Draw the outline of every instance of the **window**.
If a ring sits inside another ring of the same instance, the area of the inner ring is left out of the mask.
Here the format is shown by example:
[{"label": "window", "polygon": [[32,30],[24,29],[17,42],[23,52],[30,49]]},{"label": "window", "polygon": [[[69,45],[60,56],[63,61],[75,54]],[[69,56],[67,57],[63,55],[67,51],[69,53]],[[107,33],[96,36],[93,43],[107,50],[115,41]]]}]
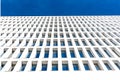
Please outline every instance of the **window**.
[{"label": "window", "polygon": [[40,70],[44,71],[47,71],[47,63],[42,63],[42,69]]},{"label": "window", "polygon": [[2,70],[2,69],[5,65],[7,62],[8,61],[3,61],[2,63],[1,61],[1,66],[0,70]]},{"label": "window", "polygon": [[56,63],[52,63],[52,71],[58,71],[58,64]]},{"label": "window", "polygon": [[76,46],[80,46],[79,42],[77,41],[75,41]]},{"label": "window", "polygon": [[68,71],[69,70],[68,65],[67,63],[62,63],[62,70],[64,71]]},{"label": "window", "polygon": [[67,51],[63,50],[61,52],[62,58],[66,58],[67,57],[66,52]]},{"label": "window", "polygon": [[47,42],[46,46],[50,46],[50,41],[47,41]]},{"label": "window", "polygon": [[120,71],[120,63],[114,63],[117,67]]},{"label": "window", "polygon": [[108,70],[112,70],[112,69],[108,63],[104,63],[104,64]]},{"label": "window", "polygon": [[62,34],[60,34],[60,38],[63,38],[65,36]]},{"label": "window", "polygon": [[95,41],[100,45],[102,45],[100,41],[98,40]]},{"label": "window", "polygon": [[48,58],[49,56],[49,50],[45,50],[44,58]]},{"label": "window", "polygon": [[95,46],[93,42],[90,40],[89,41],[92,46]]},{"label": "window", "polygon": [[86,46],[87,46],[86,42],[84,41],[82,41],[83,45]]},{"label": "window", "polygon": [[57,40],[56,42],[55,40],[53,45],[55,46],[58,46]]},{"label": "window", "polygon": [[88,64],[89,63],[85,63],[83,64],[85,69],[86,70],[90,70],[90,68]]},{"label": "window", "polygon": [[119,57],[120,57],[120,53],[114,48],[112,48],[112,51]]},{"label": "window", "polygon": [[78,50],[80,57],[83,58],[85,57],[82,50]]},{"label": "window", "polygon": [[89,50],[87,50],[89,56],[92,58],[94,57],[91,51]]},{"label": "window", "polygon": [[18,56],[16,57],[19,58],[20,58],[23,52],[23,50],[20,50],[20,52]]},{"label": "window", "polygon": [[53,58],[58,58],[58,51],[57,50],[53,50]]},{"label": "window", "polygon": [[27,57],[25,58],[30,58],[32,51],[33,50],[29,50],[28,53]]},{"label": "window", "polygon": [[101,70],[101,69],[98,63],[94,63],[94,65],[96,69],[97,70]]},{"label": "window", "polygon": [[65,45],[64,41],[61,41],[61,46],[65,46]]},{"label": "window", "polygon": [[11,66],[10,71],[13,71],[15,66],[17,62],[18,61],[13,61],[15,62],[12,62]]},{"label": "window", "polygon": [[21,70],[19,71],[24,71],[26,66],[26,64],[24,63],[22,63]]},{"label": "window", "polygon": [[111,39],[110,38],[110,42],[114,44],[114,45],[118,45],[116,42]]},{"label": "window", "polygon": [[110,52],[108,50],[104,49],[104,51],[109,57],[113,57],[110,55]]},{"label": "window", "polygon": [[78,61],[73,61],[72,64],[73,62],[73,67],[74,71],[75,71],[79,70]]},{"label": "window", "polygon": [[33,46],[35,46],[36,41],[33,41],[32,47]]},{"label": "window", "polygon": [[103,40],[104,43],[109,46],[110,44],[105,40]]},{"label": "window", "polygon": [[40,46],[44,45],[43,44],[43,41],[40,41],[39,47]]},{"label": "window", "polygon": [[36,65],[33,61],[31,71],[35,71],[36,70],[37,62]]},{"label": "window", "polygon": [[70,41],[68,41],[68,46],[72,46],[72,42]]},{"label": "window", "polygon": [[75,58],[75,55],[74,50],[70,50],[70,52],[71,58]]},{"label": "window", "polygon": [[54,37],[55,38],[57,38],[57,34],[55,32]]},{"label": "window", "polygon": [[71,36],[68,34],[66,34],[66,37],[69,38]]},{"label": "window", "polygon": [[38,50],[37,49],[35,58],[39,58],[40,54],[40,50]]},{"label": "window", "polygon": [[103,56],[97,48],[96,50],[95,50],[99,57],[103,57]]},{"label": "window", "polygon": [[29,41],[26,41],[25,47],[26,46],[27,46]]}]

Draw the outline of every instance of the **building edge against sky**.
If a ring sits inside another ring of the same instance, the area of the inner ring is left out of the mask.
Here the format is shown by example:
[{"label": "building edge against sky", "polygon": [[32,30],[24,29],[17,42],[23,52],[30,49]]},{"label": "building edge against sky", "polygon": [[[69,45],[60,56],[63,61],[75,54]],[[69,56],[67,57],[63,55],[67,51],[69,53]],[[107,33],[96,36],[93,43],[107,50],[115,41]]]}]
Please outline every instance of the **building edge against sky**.
[{"label": "building edge against sky", "polygon": [[[11,79],[9,80],[15,79],[19,80],[24,79],[45,79],[50,80],[48,79],[58,80],[62,79],[63,80],[69,79],[94,80],[115,80],[119,80],[120,66],[120,16],[17,16],[11,16],[13,17],[7,16],[9,17],[5,16],[4,17],[0,17],[1,18],[0,25],[1,26],[0,31],[0,51],[1,49],[0,56],[0,70],[1,78],[5,80]],[[5,77],[8,76],[10,77]],[[16,76],[18,77],[13,77]]]}]

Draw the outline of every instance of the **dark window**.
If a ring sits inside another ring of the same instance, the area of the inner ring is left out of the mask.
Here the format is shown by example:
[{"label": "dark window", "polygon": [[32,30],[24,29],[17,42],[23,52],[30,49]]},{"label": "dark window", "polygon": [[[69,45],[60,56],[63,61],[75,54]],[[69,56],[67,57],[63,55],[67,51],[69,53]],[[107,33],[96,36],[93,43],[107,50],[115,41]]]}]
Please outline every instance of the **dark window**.
[{"label": "dark window", "polygon": [[110,57],[112,57],[108,51],[109,50],[104,50],[105,53]]},{"label": "dark window", "polygon": [[45,51],[44,58],[48,58],[49,56],[49,51]]},{"label": "dark window", "polygon": [[42,71],[47,71],[47,64],[42,64]]},{"label": "dark window", "polygon": [[40,54],[40,51],[36,51],[36,55],[35,58],[39,58]]},{"label": "dark window", "polygon": [[69,70],[68,65],[69,64],[62,64],[62,70],[64,71],[68,71]]},{"label": "dark window", "polygon": [[32,51],[29,51],[27,57],[25,58],[30,58]]},{"label": "dark window", "polygon": [[77,41],[75,41],[76,46],[80,46],[79,42]]},{"label": "dark window", "polygon": [[53,50],[53,58],[57,58],[58,56],[58,51],[57,50]]},{"label": "dark window", "polygon": [[36,69],[36,64],[32,64],[32,66],[31,71],[35,71]]},{"label": "dark window", "polygon": [[103,57],[99,50],[95,50],[99,57]]},{"label": "dark window", "polygon": [[84,58],[85,57],[82,51],[83,50],[79,50],[79,54],[81,58]]},{"label": "dark window", "polygon": [[106,63],[104,63],[106,67],[108,70],[112,70],[110,66]]},{"label": "dark window", "polygon": [[73,50],[70,50],[70,52],[71,58],[75,58],[75,54]]},{"label": "dark window", "polygon": [[88,54],[90,57],[94,57],[91,51],[89,50],[87,50]]},{"label": "dark window", "polygon": [[22,64],[21,71],[24,71],[26,66],[26,64]]},{"label": "dark window", "polygon": [[58,64],[52,64],[52,71],[58,71]]},{"label": "dark window", "polygon": [[79,68],[78,64],[73,64],[73,67],[75,71],[78,70],[79,70]]},{"label": "dark window", "polygon": [[85,70],[90,70],[89,66],[86,62],[84,65]]},{"label": "dark window", "polygon": [[68,45],[71,46],[72,46],[72,42],[70,41],[68,41]]},{"label": "dark window", "polygon": [[96,70],[101,70],[98,64],[97,63],[93,64],[95,65]]},{"label": "dark window", "polygon": [[66,58],[67,57],[66,52],[67,51],[63,50],[61,52],[62,58]]}]

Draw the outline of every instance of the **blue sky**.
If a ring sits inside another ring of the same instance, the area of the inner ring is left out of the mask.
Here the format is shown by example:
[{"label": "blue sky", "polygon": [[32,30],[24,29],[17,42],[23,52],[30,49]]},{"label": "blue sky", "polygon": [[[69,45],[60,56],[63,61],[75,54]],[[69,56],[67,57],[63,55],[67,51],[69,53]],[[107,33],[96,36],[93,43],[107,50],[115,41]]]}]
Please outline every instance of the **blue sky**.
[{"label": "blue sky", "polygon": [[120,0],[2,0],[2,9],[1,7],[2,11],[2,16],[51,16],[55,15],[53,16],[68,15],[120,15]]}]

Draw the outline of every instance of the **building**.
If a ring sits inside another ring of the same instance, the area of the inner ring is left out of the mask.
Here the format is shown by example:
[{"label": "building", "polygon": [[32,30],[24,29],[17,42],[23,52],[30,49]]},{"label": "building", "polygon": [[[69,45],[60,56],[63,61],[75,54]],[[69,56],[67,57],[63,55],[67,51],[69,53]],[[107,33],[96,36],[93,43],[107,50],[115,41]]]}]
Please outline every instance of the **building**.
[{"label": "building", "polygon": [[[9,17],[3,16],[5,17],[0,17],[0,67],[0,72],[1,78],[6,79],[15,79],[19,80],[24,79],[24,78],[34,80],[32,79],[61,80],[69,79],[84,80],[111,80],[116,79],[114,80],[119,80],[120,66],[120,16],[38,16],[20,16],[16,17],[16,16]],[[10,76],[11,77],[6,77],[6,75]],[[27,77],[24,75],[28,75]]]}]

